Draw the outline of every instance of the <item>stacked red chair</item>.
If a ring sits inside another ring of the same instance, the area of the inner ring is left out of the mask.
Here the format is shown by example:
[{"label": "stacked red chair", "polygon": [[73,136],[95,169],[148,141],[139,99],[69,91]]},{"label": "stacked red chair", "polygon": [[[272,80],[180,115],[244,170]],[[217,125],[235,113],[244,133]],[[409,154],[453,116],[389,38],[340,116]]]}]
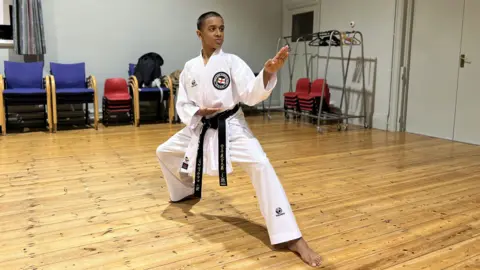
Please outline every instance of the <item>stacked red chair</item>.
[{"label": "stacked red chair", "polygon": [[284,105],[285,109],[288,109],[298,111],[299,107],[298,105],[299,105],[297,96],[300,95],[308,94],[310,91],[310,80],[307,78],[300,78],[297,82],[295,92],[290,92],[284,93]]},{"label": "stacked red chair", "polygon": [[108,126],[110,119],[111,114],[128,114],[131,122],[133,120],[132,99],[129,93],[127,81],[123,78],[110,78],[105,81],[104,95],[103,100],[103,125]]},{"label": "stacked red chair", "polygon": [[[310,93],[300,94],[297,95],[299,106],[301,111],[307,111],[316,115],[321,106],[320,101],[322,94],[322,90],[324,82],[324,79],[316,79],[312,84]],[[324,101],[323,104],[330,104],[330,91],[327,83],[325,81],[325,88],[323,91],[323,97]],[[326,108],[322,108],[323,110]]]}]

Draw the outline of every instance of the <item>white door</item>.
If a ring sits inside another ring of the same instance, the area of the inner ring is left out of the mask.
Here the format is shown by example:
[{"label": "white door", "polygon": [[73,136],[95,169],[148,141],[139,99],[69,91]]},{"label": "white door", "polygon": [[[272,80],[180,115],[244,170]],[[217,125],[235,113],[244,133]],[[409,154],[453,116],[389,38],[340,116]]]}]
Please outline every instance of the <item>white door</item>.
[{"label": "white door", "polygon": [[465,62],[463,67],[460,67],[459,74],[459,83],[457,95],[454,135],[454,140],[474,144],[480,144],[480,52],[480,35],[478,27],[480,26],[480,0],[465,0],[465,8],[461,51],[461,55],[465,55]]},{"label": "white door", "polygon": [[[448,139],[453,139],[453,135],[455,115],[455,102],[457,90],[459,66],[459,58],[464,4],[463,0],[415,0],[414,12],[409,85],[407,111],[406,131],[419,134]],[[470,0],[474,2],[480,0]]]}]

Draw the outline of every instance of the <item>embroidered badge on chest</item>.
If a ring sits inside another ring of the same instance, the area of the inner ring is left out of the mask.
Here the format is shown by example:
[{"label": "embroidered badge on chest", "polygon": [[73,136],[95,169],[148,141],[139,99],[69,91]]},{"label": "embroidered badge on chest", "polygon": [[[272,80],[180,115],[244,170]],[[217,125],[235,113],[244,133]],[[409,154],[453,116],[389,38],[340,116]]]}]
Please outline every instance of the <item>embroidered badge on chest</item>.
[{"label": "embroidered badge on chest", "polygon": [[230,78],[228,74],[224,72],[219,72],[215,74],[212,81],[215,88],[219,90],[225,90],[230,84]]}]

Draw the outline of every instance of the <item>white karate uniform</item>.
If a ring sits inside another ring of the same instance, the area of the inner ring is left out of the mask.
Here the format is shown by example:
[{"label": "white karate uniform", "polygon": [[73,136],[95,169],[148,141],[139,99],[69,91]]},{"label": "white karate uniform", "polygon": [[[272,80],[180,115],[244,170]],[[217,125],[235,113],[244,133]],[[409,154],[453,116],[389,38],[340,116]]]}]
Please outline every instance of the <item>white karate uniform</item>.
[{"label": "white karate uniform", "polygon": [[[277,82],[277,78],[275,74],[265,89],[263,79],[263,69],[256,78],[252,71],[246,63],[236,55],[226,53],[219,49],[210,58],[206,66],[201,54],[197,57],[187,62],[179,78],[179,86],[176,106],[180,119],[187,126],[157,148],[157,154],[172,201],[178,201],[194,193],[194,180],[197,149],[203,124],[200,116],[194,115],[200,107],[211,108],[221,108],[221,111],[230,110],[240,103],[253,106],[268,98]],[[258,141],[250,131],[241,108],[235,114],[226,120],[226,161],[228,175],[233,171],[231,163],[236,161],[248,173],[253,183],[259,203],[261,212],[266,222],[270,240],[273,245],[300,238],[301,234],[283,188],[272,166]],[[203,172],[210,175],[218,175],[218,129],[210,129],[205,134],[204,145]]]}]

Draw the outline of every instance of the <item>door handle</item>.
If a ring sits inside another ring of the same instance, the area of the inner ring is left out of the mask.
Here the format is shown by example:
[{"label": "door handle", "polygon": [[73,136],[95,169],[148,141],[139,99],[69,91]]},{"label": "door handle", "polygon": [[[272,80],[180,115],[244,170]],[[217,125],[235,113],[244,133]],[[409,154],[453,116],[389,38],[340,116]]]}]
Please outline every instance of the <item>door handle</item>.
[{"label": "door handle", "polygon": [[460,66],[462,69],[465,65],[465,63],[467,64],[471,64],[471,61],[468,61],[465,56],[465,54],[461,54],[460,61]]}]

